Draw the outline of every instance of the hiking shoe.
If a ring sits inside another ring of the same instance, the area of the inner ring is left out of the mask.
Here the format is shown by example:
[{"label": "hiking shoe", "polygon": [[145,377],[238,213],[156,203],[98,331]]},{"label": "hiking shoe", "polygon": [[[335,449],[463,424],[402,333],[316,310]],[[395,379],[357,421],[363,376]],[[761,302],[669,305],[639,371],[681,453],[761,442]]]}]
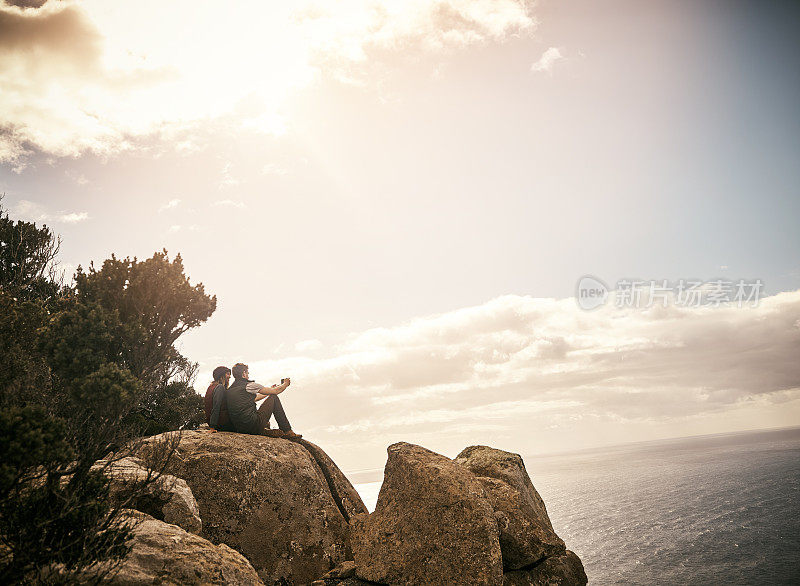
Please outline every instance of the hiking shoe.
[{"label": "hiking shoe", "polygon": [[274,438],[285,438],[285,432],[278,429],[264,429],[261,433],[262,437],[263,436]]},{"label": "hiking shoe", "polygon": [[284,434],[283,438],[290,439],[301,439],[302,435],[295,432],[291,430],[290,430],[283,432]]}]

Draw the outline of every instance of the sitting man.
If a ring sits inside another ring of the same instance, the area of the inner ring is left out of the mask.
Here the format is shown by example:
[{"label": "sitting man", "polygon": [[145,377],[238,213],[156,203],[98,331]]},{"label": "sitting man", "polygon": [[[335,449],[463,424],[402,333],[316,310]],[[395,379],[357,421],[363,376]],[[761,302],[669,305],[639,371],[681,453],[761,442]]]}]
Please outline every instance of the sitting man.
[{"label": "sitting man", "polygon": [[[265,387],[249,379],[249,369],[247,365],[238,362],[232,369],[234,381],[226,391],[228,415],[235,431],[239,433],[258,435],[265,435],[290,439],[298,439],[303,437],[293,431],[277,395],[284,391],[291,384],[288,378],[282,380],[282,384]],[[269,430],[269,424],[270,416],[274,414],[280,430]],[[256,402],[265,399],[261,406],[256,410]]]}]

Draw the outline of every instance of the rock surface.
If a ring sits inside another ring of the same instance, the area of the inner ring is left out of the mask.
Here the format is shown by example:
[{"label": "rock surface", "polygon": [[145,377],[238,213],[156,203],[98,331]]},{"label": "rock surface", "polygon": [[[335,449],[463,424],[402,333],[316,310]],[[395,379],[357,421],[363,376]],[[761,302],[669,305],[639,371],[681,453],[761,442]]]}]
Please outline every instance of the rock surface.
[{"label": "rock surface", "polygon": [[337,503],[345,519],[349,523],[351,518],[358,514],[364,514],[369,513],[359,494],[334,462],[321,448],[306,440],[300,440],[299,443],[305,447],[317,462],[326,478],[333,497]]},{"label": "rock surface", "polygon": [[566,549],[564,543],[554,531],[543,501],[534,487],[520,455],[484,446],[472,446],[463,450],[454,461],[474,473],[483,485],[498,521],[503,562],[505,570],[516,570],[530,565],[546,557],[563,555]]},{"label": "rock surface", "polygon": [[422,584],[457,586],[500,585],[504,579],[497,522],[482,485],[469,470],[446,457],[418,446],[406,443],[397,443],[389,447],[383,482],[374,514],[356,515],[352,521],[351,536],[357,577],[378,583],[411,585]]},{"label": "rock surface", "polygon": [[563,554],[547,558],[532,568],[506,572],[504,575],[503,586],[581,586],[587,584],[587,578],[581,561],[574,552],[567,550]]},{"label": "rock surface", "polygon": [[[322,576],[337,564],[352,558],[346,516],[367,510],[349,482],[322,450],[309,442],[301,444],[283,439],[228,433],[189,432],[182,433],[180,443],[167,469],[169,473],[185,480],[196,498],[203,523],[202,536],[215,543],[223,543],[244,554],[265,584],[308,584]],[[160,435],[144,441],[140,449],[145,455],[151,442],[161,441]]]},{"label": "rock surface", "polygon": [[216,546],[207,540],[186,531],[175,525],[168,524],[137,511],[131,511],[131,518],[139,520],[134,531],[131,551],[121,564],[117,572],[106,577],[101,583],[122,586],[140,586],[158,584],[164,586],[223,584],[233,586],[258,585],[262,584],[255,570],[245,557],[225,545]]},{"label": "rock surface", "polygon": [[[197,534],[201,534],[202,524],[198,506],[190,488],[184,480],[165,473],[147,487],[146,493],[127,506],[150,515],[156,519],[179,526],[187,531]],[[136,458],[126,457],[110,464],[105,470],[105,474],[113,480],[110,486],[112,496],[124,497],[127,488],[133,484],[141,482],[147,478],[148,472]]]},{"label": "rock surface", "polygon": [[389,585],[410,584],[537,586],[584,586],[587,580],[581,561],[555,533],[542,499],[534,487],[519,455],[484,446],[474,446],[464,449],[454,461],[421,447],[399,442],[389,447],[383,482],[374,514],[353,517],[351,535],[355,565],[343,564],[324,577],[324,586],[356,586],[361,580]]}]

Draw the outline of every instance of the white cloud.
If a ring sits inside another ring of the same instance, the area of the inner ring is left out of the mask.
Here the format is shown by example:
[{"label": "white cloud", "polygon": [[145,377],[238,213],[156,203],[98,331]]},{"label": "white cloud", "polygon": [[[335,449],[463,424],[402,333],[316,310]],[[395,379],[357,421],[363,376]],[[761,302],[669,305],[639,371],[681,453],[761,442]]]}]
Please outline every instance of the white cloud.
[{"label": "white cloud", "polygon": [[560,49],[556,47],[549,47],[531,67],[531,71],[536,72],[543,72],[551,74],[555,64],[565,58]]},{"label": "white cloud", "polygon": [[89,184],[90,182],[85,176],[84,174],[75,172],[68,169],[65,174],[68,178],[75,182],[77,185],[84,186]]},{"label": "white cloud", "polygon": [[70,224],[77,223],[91,219],[87,212],[75,212],[59,211],[55,213],[49,212],[43,205],[27,200],[20,200],[10,208],[13,216],[24,220],[43,223],[61,223]]},{"label": "white cloud", "polygon": [[[559,300],[514,296],[499,297],[481,305],[415,319],[400,326],[370,329],[347,338],[324,357],[297,356],[249,363],[251,375],[264,382],[291,375],[293,385],[284,397],[291,420],[293,414],[316,437],[353,454],[400,439],[427,439],[433,449],[459,449],[468,443],[506,438],[526,443],[546,436],[563,444],[598,441],[596,436],[619,437],[625,430],[659,428],[664,435],[679,435],[693,423],[711,418],[746,417],[755,426],[767,426],[771,420],[754,417],[768,410],[795,414],[795,424],[800,420],[800,291],[763,298],[757,307],[617,309],[611,304],[591,312],[580,311],[573,298]],[[294,349],[302,354],[304,342]]]},{"label": "white cloud", "polygon": [[72,212],[70,213],[63,213],[57,216],[56,220],[60,222],[67,223],[76,223],[84,221],[90,218],[87,212]]},{"label": "white cloud", "polygon": [[314,339],[307,340],[301,341],[295,344],[295,350],[302,353],[315,351],[321,349],[323,345],[320,340]]},{"label": "white cloud", "polygon": [[49,220],[50,216],[46,212],[43,206],[34,202],[26,200],[20,200],[10,208],[13,216],[18,217],[24,220],[38,222],[45,222]]},{"label": "white cloud", "polygon": [[262,174],[267,175],[283,176],[288,174],[288,170],[273,163],[269,163],[264,165],[262,169]]},{"label": "white cloud", "polygon": [[180,225],[171,225],[168,229],[168,233],[176,233],[182,230],[182,226]]},{"label": "white cloud", "polygon": [[173,209],[180,205],[181,199],[174,198],[170,200],[164,204],[159,208],[159,213],[168,210]]},{"label": "white cloud", "polygon": [[236,201],[228,199],[220,200],[213,203],[214,206],[225,206],[234,207],[242,209],[247,207],[245,203],[241,201]]},{"label": "white cloud", "polygon": [[231,163],[229,162],[225,164],[221,173],[221,178],[218,186],[220,189],[224,189],[234,187],[240,185],[241,181],[233,176],[231,172]]},{"label": "white cloud", "polygon": [[[25,9],[0,3],[0,129],[0,160],[17,161],[36,149],[58,156],[76,156],[86,152],[113,153],[136,148],[141,139],[162,138],[192,148],[194,130],[212,122],[274,134],[285,133],[287,125],[282,113],[287,100],[325,75],[363,82],[380,54],[430,53],[490,41],[499,42],[515,34],[534,30],[535,24],[526,4],[513,0],[416,0],[407,2],[351,0],[332,4],[316,0],[286,3],[235,1],[220,4],[181,0],[165,3],[152,0],[67,0]],[[151,26],[156,14],[159,26]]]}]

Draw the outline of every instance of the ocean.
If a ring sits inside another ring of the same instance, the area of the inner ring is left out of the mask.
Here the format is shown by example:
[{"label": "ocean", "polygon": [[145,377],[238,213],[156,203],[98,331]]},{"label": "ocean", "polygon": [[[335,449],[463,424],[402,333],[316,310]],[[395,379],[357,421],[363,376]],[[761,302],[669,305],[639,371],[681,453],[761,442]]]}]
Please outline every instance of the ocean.
[{"label": "ocean", "polygon": [[[522,453],[529,474],[546,505],[555,530],[584,563],[590,584],[671,585],[707,585],[800,584],[800,428],[726,434],[641,443],[546,456],[527,456]],[[380,482],[356,484],[369,509],[373,510]]]}]

